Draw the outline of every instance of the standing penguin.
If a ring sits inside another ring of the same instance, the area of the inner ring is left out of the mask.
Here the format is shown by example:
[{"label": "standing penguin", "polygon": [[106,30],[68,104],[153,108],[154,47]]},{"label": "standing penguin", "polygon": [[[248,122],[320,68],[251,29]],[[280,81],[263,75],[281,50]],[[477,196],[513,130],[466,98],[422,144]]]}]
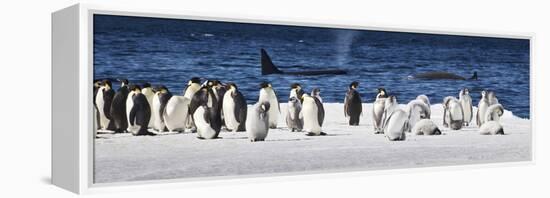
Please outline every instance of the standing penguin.
[{"label": "standing penguin", "polygon": [[264,141],[267,136],[269,129],[269,115],[270,103],[266,101],[260,102],[260,101],[253,105],[248,114],[246,121],[246,130],[248,134],[249,140],[252,142],[260,141]]},{"label": "standing penguin", "polygon": [[128,84],[128,80],[124,79],[120,79],[121,85],[114,96],[111,107],[110,112],[114,122],[115,126],[115,133],[122,133],[126,131],[128,126],[127,114],[126,109],[126,101],[129,93]]},{"label": "standing penguin", "polygon": [[476,123],[478,127],[482,126],[485,120],[484,121],[486,111],[490,104],[489,101],[487,94],[487,90],[486,92],[485,90],[481,92],[481,98],[478,104],[478,106],[476,116]]},{"label": "standing penguin", "polygon": [[245,125],[247,114],[247,106],[245,98],[234,83],[227,83],[227,91],[225,91],[225,95],[223,97],[223,101],[222,106],[224,118],[225,125],[229,131],[230,130],[234,132],[241,131],[245,131]]},{"label": "standing penguin", "polygon": [[291,130],[291,132],[297,131],[301,131],[303,127],[303,119],[300,118],[300,114],[302,107],[302,105],[299,99],[294,96],[293,96],[289,98],[288,105],[288,110],[286,118],[287,127]]},{"label": "standing penguin", "polygon": [[273,89],[271,84],[267,82],[262,82],[260,85],[260,92],[258,101],[261,102],[268,102],[270,103],[269,116],[269,127],[273,129],[277,128],[278,117],[279,117],[280,112],[280,108],[278,100],[274,90]]},{"label": "standing penguin", "polygon": [[172,96],[172,94],[168,89],[168,88],[162,85],[156,88],[157,89],[153,98],[153,103],[152,114],[155,118],[154,119],[155,124],[154,122],[153,128],[159,132],[162,132],[166,130],[166,126],[165,125],[163,116],[166,105],[168,101]]},{"label": "standing penguin", "polygon": [[382,125],[385,108],[385,103],[388,96],[387,91],[383,88],[378,88],[378,93],[375,100],[373,104],[373,111],[372,115],[373,119],[373,123],[375,134],[378,134],[383,133]]},{"label": "standing penguin", "polygon": [[464,124],[465,126],[469,126],[469,124],[471,121],[473,117],[473,113],[472,100],[469,94],[469,90],[466,88],[465,88],[461,90],[459,94],[459,100],[463,109],[464,115]]},{"label": "standing penguin", "polygon": [[134,85],[129,89],[134,93],[132,97],[133,103],[129,116],[130,125],[135,125],[138,129],[131,134],[139,136],[142,135],[157,135],[148,131],[148,124],[150,120],[151,114],[151,109],[148,102],[146,97],[142,94],[139,86]]},{"label": "standing penguin", "polygon": [[[155,94],[153,88],[152,88],[150,83],[144,83],[141,90],[142,94],[146,97],[149,104],[152,109],[153,106],[153,99]],[[154,120],[154,116],[151,116],[151,117],[148,128],[153,128]]]},{"label": "standing penguin", "polygon": [[452,96],[449,96],[444,98],[443,106],[444,108],[443,121],[443,125],[453,130],[458,130],[462,128],[464,120],[464,114],[462,110],[463,109],[461,104],[458,99]]},{"label": "standing penguin", "polygon": [[[132,125],[130,123],[130,112],[133,106],[133,97],[137,92],[132,89],[133,87],[135,90],[135,85],[129,85],[129,91],[128,95],[126,99],[126,116],[128,124],[126,130],[129,132],[135,131],[137,129],[134,129]],[[151,115],[150,117],[152,117]]]},{"label": "standing penguin", "polygon": [[349,117],[349,125],[352,126],[357,126],[359,125],[360,117],[361,113],[362,115],[362,103],[360,95],[358,91],[356,90],[359,84],[359,83],[354,81],[350,84],[347,92],[345,98],[344,109],[345,117]]},{"label": "standing penguin", "polygon": [[103,80],[100,87],[97,92],[96,99],[96,103],[99,114],[99,126],[98,128],[105,130],[114,130],[115,126],[114,127],[114,122],[112,122],[112,117],[110,111],[113,98],[115,94],[114,90],[112,88],[112,84],[110,80]]},{"label": "standing penguin", "polygon": [[[200,78],[196,77],[192,77],[188,82],[187,86],[184,92],[184,97],[189,98],[187,99],[192,100],[196,92],[200,90],[201,89]],[[192,114],[189,114],[189,118],[187,118],[186,128],[192,130],[190,131],[195,131],[196,129],[194,123],[193,124]]]},{"label": "standing penguin", "polygon": [[395,96],[390,96],[385,102],[384,118],[383,125],[383,131],[388,140],[393,141],[400,141],[405,140],[406,137],[405,132],[408,127],[408,114],[403,110],[398,107],[398,104]]},{"label": "standing penguin", "polygon": [[322,126],[324,118],[324,113],[322,105],[318,99],[314,97],[312,97],[307,94],[302,94],[303,101],[301,113],[300,113],[304,123],[303,128],[304,131],[309,132],[305,135],[311,136],[326,135],[326,133],[322,132]]},{"label": "standing penguin", "polygon": [[211,88],[207,86],[203,86],[193,97],[191,101],[189,109],[197,129],[197,134],[199,139],[212,139],[217,138],[221,129],[222,122],[221,121],[221,110],[219,106],[216,98]]},{"label": "standing penguin", "polygon": [[100,115],[98,107],[97,109],[96,99],[99,88],[100,90],[101,85],[101,81],[99,80],[95,80],[93,86],[93,98],[94,114],[94,118],[96,119],[94,123],[94,129],[99,129],[100,123]]}]

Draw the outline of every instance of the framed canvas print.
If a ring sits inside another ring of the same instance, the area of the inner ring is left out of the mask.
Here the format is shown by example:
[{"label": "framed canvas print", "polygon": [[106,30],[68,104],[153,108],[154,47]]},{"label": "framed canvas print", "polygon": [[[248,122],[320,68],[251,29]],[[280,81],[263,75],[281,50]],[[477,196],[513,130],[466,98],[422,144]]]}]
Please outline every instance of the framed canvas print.
[{"label": "framed canvas print", "polygon": [[78,193],[107,186],[148,182],[187,181],[244,177],[411,168],[533,161],[531,113],[531,56],[532,35],[516,35],[354,26],[200,16],[76,5],[52,14],[52,73],[53,98],[52,179],[54,184]]}]

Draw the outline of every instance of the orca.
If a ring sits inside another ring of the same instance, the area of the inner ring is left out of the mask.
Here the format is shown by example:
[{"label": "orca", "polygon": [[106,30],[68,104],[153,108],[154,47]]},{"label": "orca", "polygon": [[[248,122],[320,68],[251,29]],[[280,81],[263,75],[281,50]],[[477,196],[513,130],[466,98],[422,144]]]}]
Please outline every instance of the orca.
[{"label": "orca", "polygon": [[478,79],[477,72],[473,73],[472,77],[468,78],[468,79],[464,77],[451,73],[447,72],[435,71],[437,72],[429,72],[421,73],[409,76],[407,77],[410,79],[432,80],[476,80]]},{"label": "orca", "polygon": [[276,74],[297,75],[325,75],[329,74],[336,75],[342,75],[347,74],[347,71],[338,69],[317,70],[301,71],[282,71],[277,68],[273,63],[271,59],[267,53],[264,49],[261,49],[261,57],[262,75]]}]

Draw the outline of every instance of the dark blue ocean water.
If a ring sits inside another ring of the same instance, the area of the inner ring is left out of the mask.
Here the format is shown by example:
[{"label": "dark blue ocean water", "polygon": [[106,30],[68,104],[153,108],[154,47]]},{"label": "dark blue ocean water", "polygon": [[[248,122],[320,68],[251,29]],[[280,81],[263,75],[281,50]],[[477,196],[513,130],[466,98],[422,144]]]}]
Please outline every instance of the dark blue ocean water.
[{"label": "dark blue ocean water", "polygon": [[[95,15],[94,20],[94,78],[127,78],[132,82],[140,83],[147,82],[166,85],[173,93],[182,94],[188,80],[194,76],[236,83],[250,104],[258,98],[258,86],[261,81],[271,81],[281,102],[286,102],[289,94],[289,85],[294,82],[301,83],[307,92],[316,87],[320,88],[324,102],[343,102],[348,85],[353,81],[361,82],[359,90],[364,102],[373,102],[378,87],[385,87],[391,95],[396,95],[400,103],[406,103],[422,93],[430,97],[432,103],[440,103],[445,96],[453,95],[457,97],[460,89],[466,87],[470,89],[475,105],[479,100],[482,89],[494,90],[504,107],[520,117],[529,118],[530,40],[475,37],[336,29],[233,23]],[[346,69],[349,75],[299,76],[274,75],[262,76],[260,64],[260,48],[266,48],[274,63],[284,70],[327,69]],[[429,71],[445,71],[468,77],[476,70],[479,75],[479,81],[429,80],[407,80],[408,75]]]}]

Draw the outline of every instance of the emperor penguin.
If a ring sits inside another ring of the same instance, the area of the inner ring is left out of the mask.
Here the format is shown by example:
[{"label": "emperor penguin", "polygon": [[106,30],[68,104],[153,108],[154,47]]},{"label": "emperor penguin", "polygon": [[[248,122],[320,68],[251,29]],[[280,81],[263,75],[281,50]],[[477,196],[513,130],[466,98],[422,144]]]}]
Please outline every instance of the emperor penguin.
[{"label": "emperor penguin", "polygon": [[444,98],[443,106],[444,108],[443,121],[443,125],[453,130],[460,130],[464,124],[463,125],[464,119],[464,115],[462,106],[459,100],[452,96],[449,96]]},{"label": "emperor penguin", "polygon": [[219,106],[222,111],[221,112],[222,123],[222,127],[225,126],[224,114],[223,113],[223,99],[227,90],[226,86],[223,85],[221,81],[217,80],[213,80],[212,79],[210,87],[211,86],[215,96],[216,96],[218,103]]},{"label": "emperor penguin", "polygon": [[270,103],[266,101],[259,101],[250,108],[246,121],[246,130],[248,134],[248,137],[251,142],[264,141],[267,136],[269,129],[269,115]]},{"label": "emperor penguin", "polygon": [[[151,108],[153,107],[153,99],[155,94],[153,89],[150,83],[144,83],[141,90],[142,94],[144,94]],[[153,128],[154,120],[154,116],[151,116],[151,117],[148,128]]]},{"label": "emperor penguin", "polygon": [[114,127],[114,122],[112,122],[112,117],[110,113],[111,106],[113,98],[115,94],[114,90],[112,88],[112,84],[110,80],[102,80],[101,85],[98,89],[96,97],[96,104],[99,114],[99,128],[103,130],[114,130],[115,126]]},{"label": "emperor penguin", "polygon": [[[188,98],[188,99],[192,100],[196,92],[200,90],[202,86],[201,87],[201,82],[200,78],[196,77],[192,77],[188,82],[187,86],[184,92],[184,97]],[[187,119],[186,128],[192,130],[190,131],[194,131],[196,129],[193,122],[192,115],[193,114],[189,114],[190,117]]]},{"label": "emperor penguin", "polygon": [[409,117],[407,130],[409,133],[418,121],[425,119],[430,119],[431,113],[430,107],[422,100],[418,99],[416,99],[411,101],[407,104],[407,108]]},{"label": "emperor penguin", "polygon": [[169,99],[173,96],[171,92],[170,92],[166,86],[160,85],[160,86],[155,89],[157,89],[153,98],[153,103],[152,114],[154,117],[154,122],[153,129],[157,130],[158,132],[162,132],[166,131],[166,126],[164,122],[163,113],[164,115],[164,110]]},{"label": "emperor penguin", "polygon": [[186,126],[188,115],[189,106],[190,100],[183,96],[173,96],[167,101],[165,109],[162,113],[162,117],[165,125],[169,132],[180,132],[184,131]]},{"label": "emperor penguin", "polygon": [[479,129],[479,133],[482,135],[504,135],[504,130],[502,125],[497,121],[487,121],[489,122],[485,122]]},{"label": "emperor penguin", "polygon": [[345,117],[349,117],[349,125],[352,126],[357,126],[359,125],[360,117],[362,113],[362,101],[359,93],[356,89],[358,88],[359,84],[358,82],[354,81],[349,85],[348,90],[345,97],[344,109]]},{"label": "emperor penguin", "polygon": [[97,108],[96,99],[99,88],[100,90],[101,84],[101,80],[94,80],[93,89],[93,99],[94,113],[94,117],[95,121],[94,122],[94,129],[99,129],[100,123],[100,118],[99,109]]},{"label": "emperor penguin", "polygon": [[487,93],[485,90],[481,92],[481,98],[478,104],[478,106],[476,116],[476,123],[478,127],[481,127],[485,121],[485,114],[490,104],[489,101]]},{"label": "emperor penguin", "polygon": [[433,121],[429,119],[422,119],[416,123],[412,129],[412,133],[416,135],[441,135],[441,131]]},{"label": "emperor penguin", "polygon": [[459,94],[459,100],[463,109],[464,115],[464,124],[465,126],[469,126],[469,124],[471,121],[473,117],[473,113],[472,100],[469,94],[469,90],[466,88],[465,88],[461,90]]},{"label": "emperor penguin", "polygon": [[197,138],[202,139],[213,139],[217,138],[221,129],[222,124],[221,119],[221,110],[215,96],[210,86],[203,86],[193,97],[189,109],[195,124],[197,132]]},{"label": "emperor penguin", "polygon": [[396,97],[394,96],[389,96],[385,102],[384,118],[383,125],[383,131],[385,135],[388,140],[393,141],[403,141],[406,137],[405,132],[408,126],[408,113],[403,110],[399,108]]},{"label": "emperor penguin", "polygon": [[326,133],[322,132],[322,126],[324,119],[324,113],[322,105],[318,99],[314,97],[308,96],[310,95],[304,93],[302,96],[303,98],[302,110],[301,111],[300,116],[303,120],[303,130],[308,133],[305,135],[311,136],[326,135]]},{"label": "emperor penguin", "polygon": [[138,129],[132,132],[133,135],[141,136],[142,135],[156,135],[156,134],[148,131],[148,122],[150,121],[151,113],[151,109],[145,95],[141,93],[140,87],[136,85],[132,85],[129,90],[134,93],[132,97],[133,104],[130,110],[129,118],[130,122],[129,124],[138,128]]},{"label": "emperor penguin", "polygon": [[[136,85],[129,85],[129,91],[128,95],[126,99],[126,116],[128,124],[126,129],[128,132],[132,132],[137,130],[136,127],[131,125],[130,122],[130,112],[133,106],[133,96],[138,92],[134,91]],[[150,117],[152,117],[151,115]],[[151,108],[151,105],[150,106]]]},{"label": "emperor penguin", "polygon": [[277,128],[277,124],[280,112],[280,108],[278,100],[274,90],[273,89],[271,84],[267,82],[262,82],[260,85],[260,90],[259,97],[258,101],[262,102],[266,102],[266,101],[270,103],[270,108],[268,112],[269,116],[269,127],[273,129]]},{"label": "emperor penguin", "polygon": [[126,131],[128,127],[128,122],[126,108],[126,103],[129,92],[128,85],[128,80],[126,79],[118,79],[121,83],[121,85],[114,96],[111,107],[110,112],[114,122],[115,126],[115,133],[122,133]]},{"label": "emperor penguin", "polygon": [[386,98],[389,96],[384,88],[378,88],[378,93],[373,104],[373,114],[372,112],[374,130],[376,134],[384,133],[383,132],[382,125],[384,113],[385,111],[385,106]]},{"label": "emperor penguin", "polygon": [[223,109],[222,113],[224,116],[225,125],[229,131],[230,130],[234,132],[241,131],[245,131],[245,125],[247,118],[247,105],[246,100],[242,93],[238,89],[236,83],[228,83],[226,87],[227,87],[225,93],[223,97],[222,109]]},{"label": "emperor penguin", "polygon": [[302,104],[300,100],[295,96],[291,96],[289,99],[287,107],[288,109],[286,119],[287,126],[291,131],[292,132],[298,131],[298,132],[302,131],[303,127],[303,120],[304,119],[300,118],[300,113],[302,108]]}]

